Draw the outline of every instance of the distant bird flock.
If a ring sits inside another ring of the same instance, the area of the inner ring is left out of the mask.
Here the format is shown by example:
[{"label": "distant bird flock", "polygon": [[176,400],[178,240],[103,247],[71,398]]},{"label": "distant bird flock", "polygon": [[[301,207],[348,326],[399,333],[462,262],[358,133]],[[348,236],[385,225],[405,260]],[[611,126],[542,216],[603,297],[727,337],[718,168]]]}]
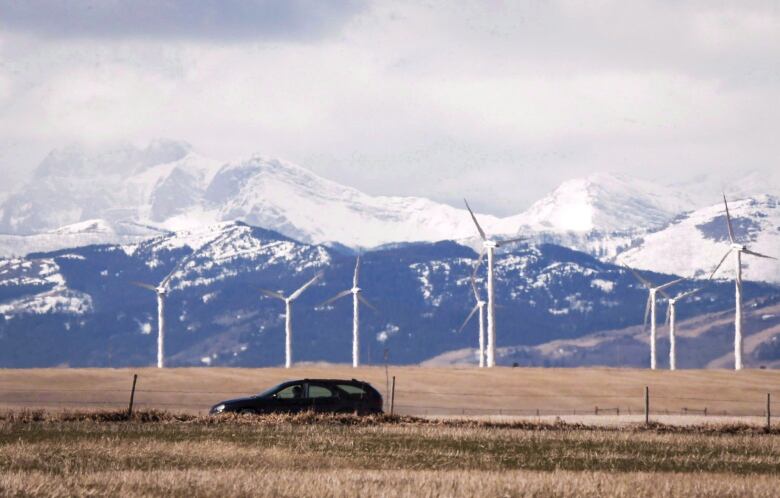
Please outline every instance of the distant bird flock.
[{"label": "distant bird flock", "polygon": [[[463,330],[474,315],[478,313],[479,367],[493,368],[496,363],[496,331],[494,269],[495,248],[521,241],[526,238],[498,239],[488,237],[468,203],[463,200],[482,241],[482,248],[471,273],[470,282],[475,304],[458,331]],[[661,294],[667,301],[666,323],[669,328],[670,351],[669,356],[669,366],[672,371],[676,369],[676,356],[675,319],[677,303],[701,290],[701,287],[672,296],[665,290],[685,279],[681,278],[659,285],[655,285],[632,268],[625,266],[648,291],[644,317],[644,331],[650,321],[650,369],[657,369],[656,343],[657,339],[657,324],[656,313],[657,295]],[[734,254],[735,270],[735,326],[734,349],[735,370],[743,369],[742,303],[742,255],[772,259],[776,258],[753,251],[736,240],[726,198],[723,194],[728,234],[730,244],[727,251],[706,280],[711,281],[730,254]],[[359,367],[360,324],[359,319],[360,303],[375,311],[379,311],[362,296],[362,290],[359,286],[360,260],[358,255],[354,271],[352,287],[337,294],[317,307],[323,307],[351,294],[353,307],[352,367]],[[137,286],[155,292],[157,299],[158,322],[157,353],[157,368],[165,368],[164,342],[165,334],[165,298],[170,289],[169,285],[173,275],[189,261],[192,254],[185,258],[157,285],[140,282],[132,282]],[[285,368],[293,367],[292,328],[292,303],[307,289],[323,276],[321,271],[288,296],[276,291],[265,289],[259,290],[263,295],[283,301],[285,305]],[[487,274],[486,285],[487,301],[483,300],[477,284],[476,274],[487,254]],[[485,328],[485,306],[487,306],[487,316]]]}]

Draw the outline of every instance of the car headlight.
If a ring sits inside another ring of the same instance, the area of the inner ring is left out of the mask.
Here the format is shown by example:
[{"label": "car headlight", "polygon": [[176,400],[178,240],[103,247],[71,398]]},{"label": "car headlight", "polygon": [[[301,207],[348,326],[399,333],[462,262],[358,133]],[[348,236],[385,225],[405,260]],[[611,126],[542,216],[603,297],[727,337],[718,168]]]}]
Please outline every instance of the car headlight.
[{"label": "car headlight", "polygon": [[219,414],[217,413],[221,413],[225,410],[225,406],[224,404],[220,404],[215,406],[212,408],[212,413]]}]

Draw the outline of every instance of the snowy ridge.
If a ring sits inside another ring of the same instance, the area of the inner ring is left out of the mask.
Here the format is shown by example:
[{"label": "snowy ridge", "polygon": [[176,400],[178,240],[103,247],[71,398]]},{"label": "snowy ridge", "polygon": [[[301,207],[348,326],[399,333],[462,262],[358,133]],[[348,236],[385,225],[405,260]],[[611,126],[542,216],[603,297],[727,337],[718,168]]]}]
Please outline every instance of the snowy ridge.
[{"label": "snowy ridge", "polygon": [[[663,230],[647,235],[639,246],[623,253],[617,258],[617,262],[639,268],[697,278],[707,277],[729,248],[724,206],[721,202],[692,213]],[[730,201],[729,205],[737,241],[760,253],[780,258],[780,198],[770,195],[760,195],[752,198]],[[780,263],[775,260],[743,256],[743,279],[761,281],[780,284]],[[734,279],[734,265],[728,259],[721,268],[716,278]]]},{"label": "snowy ridge", "polygon": [[604,233],[619,232],[635,232],[660,228],[669,222],[678,214],[695,207],[694,203],[679,191],[645,181],[608,173],[596,173],[584,178],[569,180],[563,183],[551,193],[535,203],[527,210],[519,215],[503,220],[502,224],[515,223],[524,229],[542,232],[584,232],[599,231]]},{"label": "snowy ridge", "polygon": [[53,259],[40,259],[34,260],[20,259],[0,260],[0,288],[26,288],[30,290],[21,297],[4,302],[0,306],[0,313],[7,320],[19,315],[30,314],[41,315],[55,313],[75,315],[83,315],[92,311],[93,307],[91,296],[85,293],[73,290],[68,288],[57,264]]}]

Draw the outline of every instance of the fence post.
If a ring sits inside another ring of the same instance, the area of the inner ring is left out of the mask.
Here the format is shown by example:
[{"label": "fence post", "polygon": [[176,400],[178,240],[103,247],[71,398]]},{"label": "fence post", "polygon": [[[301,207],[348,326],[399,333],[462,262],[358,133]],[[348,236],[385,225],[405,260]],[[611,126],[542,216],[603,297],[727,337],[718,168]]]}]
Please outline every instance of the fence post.
[{"label": "fence post", "polygon": [[395,391],[396,377],[394,376],[393,375],[392,380],[391,396],[390,403],[390,415],[392,416],[394,413],[394,399]]},{"label": "fence post", "polygon": [[645,425],[649,425],[649,409],[650,405],[649,398],[649,386],[645,386],[644,395],[644,407],[645,421]]},{"label": "fence post", "polygon": [[771,394],[767,392],[766,401],[766,428],[768,432],[771,428]]},{"label": "fence post", "polygon": [[599,410],[598,406],[595,406],[594,414],[597,415],[599,414]]},{"label": "fence post", "polygon": [[131,394],[129,402],[128,414],[128,418],[132,417],[133,407],[134,401],[134,397],[136,386],[137,379],[138,375],[134,373]]}]

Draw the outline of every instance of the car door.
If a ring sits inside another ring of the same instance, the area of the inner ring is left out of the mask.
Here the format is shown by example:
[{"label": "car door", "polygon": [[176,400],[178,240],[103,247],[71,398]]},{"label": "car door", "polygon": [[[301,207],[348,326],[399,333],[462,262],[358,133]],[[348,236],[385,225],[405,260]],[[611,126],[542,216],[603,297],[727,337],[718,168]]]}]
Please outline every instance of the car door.
[{"label": "car door", "polygon": [[285,386],[278,391],[272,396],[273,403],[271,411],[294,413],[304,410],[307,401],[304,395],[304,389],[305,387],[303,383],[296,383]]},{"label": "car door", "polygon": [[308,404],[314,411],[321,412],[332,412],[339,411],[340,401],[337,391],[328,385],[320,383],[308,383],[307,396]]}]

